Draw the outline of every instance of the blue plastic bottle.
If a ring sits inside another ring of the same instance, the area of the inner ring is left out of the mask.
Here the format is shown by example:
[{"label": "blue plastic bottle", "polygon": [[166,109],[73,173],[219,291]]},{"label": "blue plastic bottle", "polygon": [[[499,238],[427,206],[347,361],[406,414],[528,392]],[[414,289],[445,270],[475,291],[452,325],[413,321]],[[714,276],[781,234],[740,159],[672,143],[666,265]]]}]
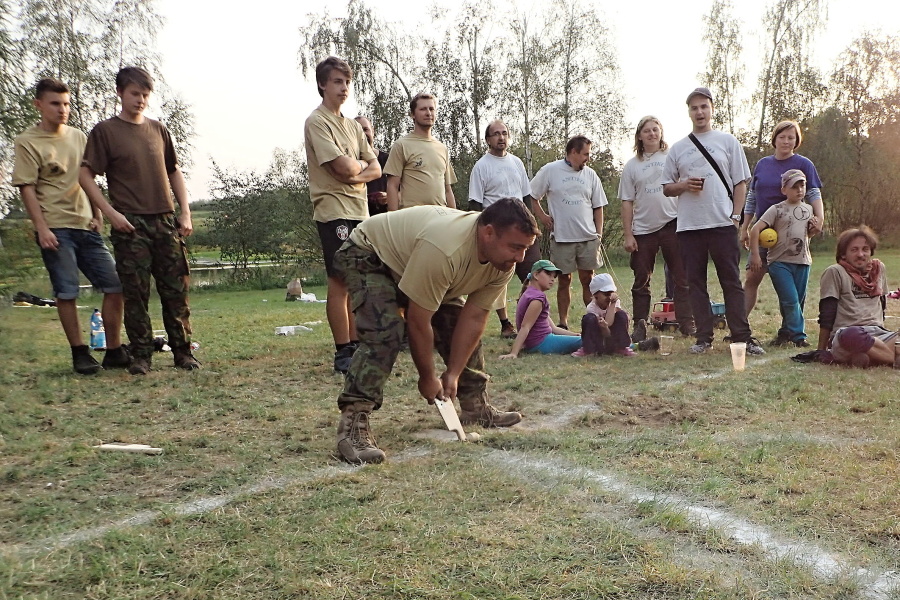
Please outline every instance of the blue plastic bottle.
[{"label": "blue plastic bottle", "polygon": [[96,350],[104,350],[106,347],[105,330],[102,317],[100,310],[95,308],[90,320],[91,327],[90,342],[91,349]]}]

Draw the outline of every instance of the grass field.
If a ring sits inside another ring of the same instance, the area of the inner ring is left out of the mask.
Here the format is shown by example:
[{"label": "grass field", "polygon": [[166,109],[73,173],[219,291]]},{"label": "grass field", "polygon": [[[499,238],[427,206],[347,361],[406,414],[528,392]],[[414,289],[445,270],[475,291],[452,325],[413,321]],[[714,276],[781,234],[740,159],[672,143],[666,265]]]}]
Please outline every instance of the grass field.
[{"label": "grass field", "polygon": [[[191,298],[200,372],[175,371],[169,355],[156,354],[153,373],[137,378],[117,371],[76,377],[53,309],[4,307],[0,312],[0,598],[94,599],[221,598],[531,599],[670,598],[900,598],[900,410],[897,373],[887,367],[867,371],[793,363],[788,348],[749,358],[746,372],[733,372],[725,343],[703,357],[688,354],[689,339],[678,338],[674,355],[608,359],[526,356],[512,362],[496,359],[509,349],[492,314],[484,342],[494,405],[523,412],[523,423],[507,431],[483,430],[480,444],[453,443],[436,410],[416,395],[416,373],[408,354],[402,354],[372,427],[389,462],[360,468],[341,464],[332,458],[340,378],[331,373],[331,343],[322,304],[284,302],[283,290],[259,292],[198,292]],[[761,341],[773,338],[780,319],[771,285],[765,281],[751,323]],[[164,448],[161,456],[103,453],[90,448],[102,440],[144,443]],[[812,275],[806,323],[815,340],[818,274],[830,261],[819,253]],[[892,289],[900,285],[900,251],[884,255]],[[313,333],[275,337],[275,326],[311,323]],[[900,302],[889,300],[889,327],[897,328]],[[622,297],[628,298],[629,270],[617,268]],[[83,324],[99,297],[84,298]]]}]

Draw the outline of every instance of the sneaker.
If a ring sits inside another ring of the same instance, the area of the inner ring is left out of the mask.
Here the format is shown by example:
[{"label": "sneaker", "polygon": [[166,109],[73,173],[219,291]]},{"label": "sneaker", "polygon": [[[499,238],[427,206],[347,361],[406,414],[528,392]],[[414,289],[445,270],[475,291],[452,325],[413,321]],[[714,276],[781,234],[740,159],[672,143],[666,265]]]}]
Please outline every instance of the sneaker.
[{"label": "sneaker", "polygon": [[680,332],[683,337],[692,337],[696,335],[696,328],[695,324],[693,320],[683,323],[679,328]]},{"label": "sneaker", "polygon": [[507,322],[506,324],[502,326],[501,333],[501,337],[505,339],[514,339],[517,335],[516,329],[511,322]]},{"label": "sneaker", "polygon": [[151,369],[151,357],[134,357],[131,364],[128,368],[128,372],[133,375],[146,375]]},{"label": "sneaker", "polygon": [[200,369],[201,363],[194,357],[189,349],[173,349],[174,363],[175,367],[190,371]]},{"label": "sneaker", "polygon": [[781,334],[780,333],[777,337],[769,342],[768,345],[775,347],[783,347],[792,344],[792,340],[788,337]]},{"label": "sneaker", "polygon": [[582,357],[586,356],[586,354],[583,347],[580,347],[579,349],[574,352],[570,353],[572,357]]},{"label": "sneaker", "polygon": [[558,327],[565,330],[568,330],[569,328],[567,324],[561,322],[557,324]]},{"label": "sneaker", "polygon": [[132,359],[127,349],[123,344],[117,348],[113,349],[106,349],[102,364],[102,368],[106,370],[115,369],[126,369],[131,365]]},{"label": "sneaker", "polygon": [[634,324],[633,332],[631,336],[632,341],[636,343],[641,342],[647,339],[647,322],[643,319],[638,319]]},{"label": "sneaker", "polygon": [[349,406],[342,411],[337,431],[337,452],[339,457],[346,462],[353,464],[380,463],[385,460],[385,453],[378,448],[369,426],[369,418],[370,410],[356,406]]},{"label": "sneaker", "polygon": [[351,343],[336,351],[334,355],[334,371],[340,374],[345,375],[349,369],[352,358],[358,344]]},{"label": "sneaker", "polygon": [[690,352],[694,354],[703,354],[712,349],[713,347],[712,343],[708,342],[698,342],[690,347]]},{"label": "sneaker", "polygon": [[632,357],[637,354],[629,347],[620,349],[616,350],[615,349],[615,353],[621,356],[626,357]]},{"label": "sneaker", "polygon": [[485,402],[484,404],[470,410],[462,409],[460,415],[460,420],[462,425],[479,425],[486,428],[497,427],[508,427],[514,425],[522,420],[522,414],[513,411],[507,412],[499,411],[490,404]]},{"label": "sneaker", "polygon": [[810,347],[810,344],[807,339],[802,339],[796,340],[792,343],[796,347],[802,347],[800,348]]},{"label": "sneaker", "polygon": [[102,367],[91,354],[89,347],[86,344],[81,346],[71,347],[72,358],[73,364],[73,368],[76,373],[87,375],[97,373]]},{"label": "sneaker", "polygon": [[654,351],[658,350],[660,346],[660,342],[658,337],[654,336],[643,341],[638,343],[637,349],[641,351]]},{"label": "sneaker", "polygon": [[763,355],[766,353],[759,341],[756,338],[750,337],[746,343],[746,354],[751,355]]}]

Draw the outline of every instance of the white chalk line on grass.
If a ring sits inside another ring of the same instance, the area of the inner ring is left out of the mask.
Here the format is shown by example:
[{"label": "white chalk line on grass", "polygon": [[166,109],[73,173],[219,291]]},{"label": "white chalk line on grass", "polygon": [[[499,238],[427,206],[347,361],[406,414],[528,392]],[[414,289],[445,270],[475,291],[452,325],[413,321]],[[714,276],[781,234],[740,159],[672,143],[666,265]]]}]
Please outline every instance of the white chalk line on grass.
[{"label": "white chalk line on grass", "polygon": [[724,511],[692,503],[676,495],[650,492],[625,482],[618,476],[569,464],[559,460],[536,458],[524,453],[494,450],[487,456],[502,467],[505,473],[518,472],[521,476],[536,475],[546,478],[590,481],[632,503],[653,502],[684,512],[698,527],[717,530],[739,544],[759,547],[770,560],[788,560],[809,569],[819,578],[828,579],[844,576],[851,578],[858,584],[861,596],[877,600],[888,600],[900,590],[900,572],[878,570],[854,566],[840,556],[831,553],[817,545],[797,540],[788,540],[772,532],[766,527],[751,522]]}]

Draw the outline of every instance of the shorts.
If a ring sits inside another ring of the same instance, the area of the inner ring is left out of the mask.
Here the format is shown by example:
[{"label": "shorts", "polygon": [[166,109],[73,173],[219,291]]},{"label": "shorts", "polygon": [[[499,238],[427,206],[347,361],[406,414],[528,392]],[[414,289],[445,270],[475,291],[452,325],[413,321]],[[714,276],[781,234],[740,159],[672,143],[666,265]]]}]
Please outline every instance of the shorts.
[{"label": "shorts", "polygon": [[334,255],[337,251],[348,239],[353,229],[362,222],[358,220],[338,219],[327,222],[320,222],[316,221],[317,228],[321,242],[326,273],[329,278],[338,276],[333,263]]},{"label": "shorts", "polygon": [[[767,260],[768,248],[764,248],[760,246],[759,251],[760,256],[762,265],[762,273],[764,274],[768,272],[768,264]],[[748,253],[747,262],[746,260],[745,270],[750,270],[750,259],[752,254]]]},{"label": "shorts", "polygon": [[592,271],[603,266],[603,262],[600,256],[600,239],[596,237],[592,240],[577,242],[558,242],[551,238],[550,243],[550,260],[565,274],[570,274],[577,270]]},{"label": "shorts", "polygon": [[61,300],[69,300],[77,298],[79,294],[79,269],[94,287],[104,293],[122,293],[122,287],[116,271],[115,261],[104,243],[101,235],[96,231],[66,228],[52,228],[59,245],[57,250],[41,249],[41,254],[52,284],[54,297]]},{"label": "shorts", "polygon": [[[876,338],[888,343],[896,336],[897,332],[887,330],[879,326],[850,326],[840,328],[833,333],[830,349],[835,361],[842,363],[850,362],[853,354],[866,353],[874,344]],[[842,344],[842,337],[846,338]]]}]

